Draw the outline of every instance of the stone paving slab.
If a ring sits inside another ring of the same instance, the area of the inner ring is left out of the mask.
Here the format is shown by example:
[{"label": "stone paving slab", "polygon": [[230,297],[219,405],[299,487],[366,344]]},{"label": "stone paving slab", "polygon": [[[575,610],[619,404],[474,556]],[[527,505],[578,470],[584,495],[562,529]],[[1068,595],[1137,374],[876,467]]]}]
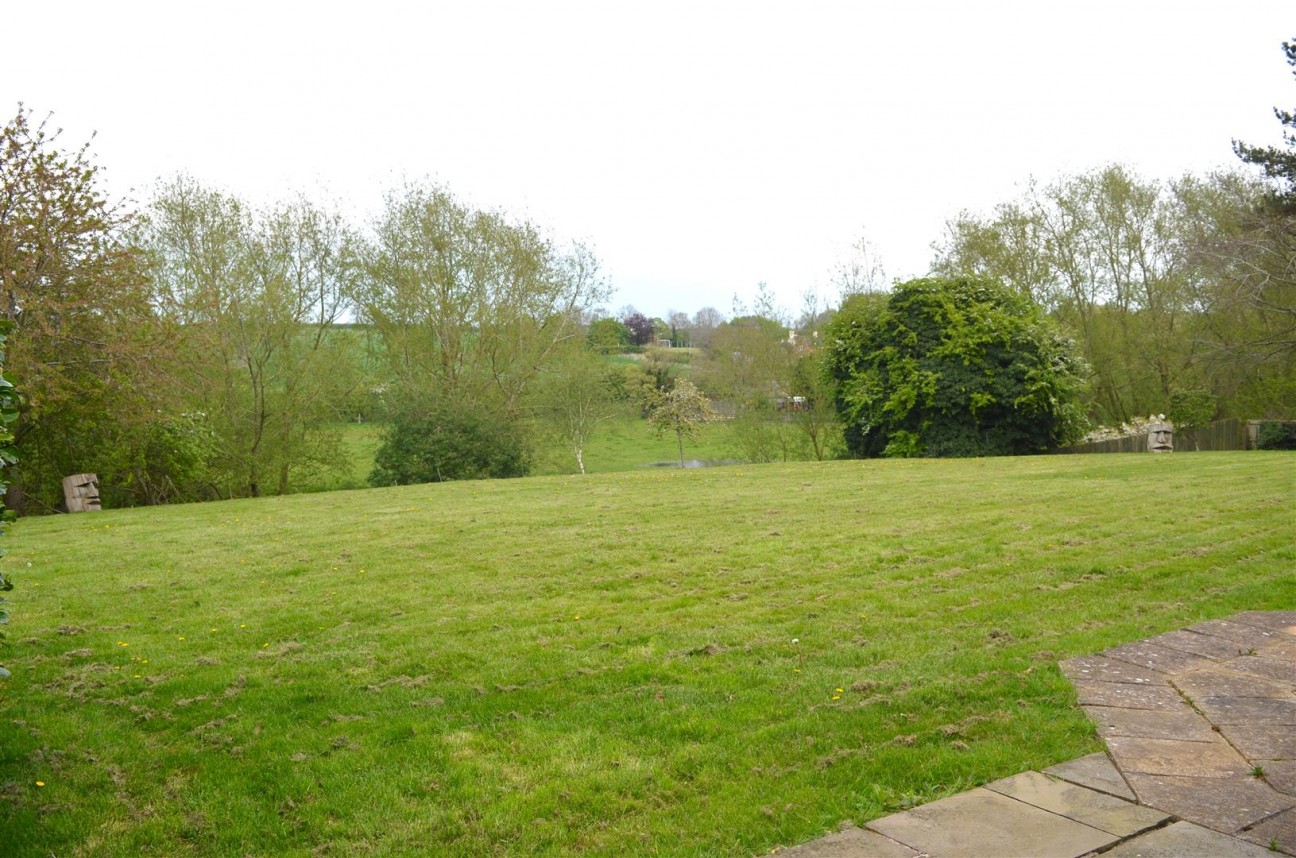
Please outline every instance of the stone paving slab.
[{"label": "stone paving slab", "polygon": [[1177,673],[1214,664],[1213,660],[1184,652],[1180,650],[1159,645],[1159,637],[1110,649],[1102,653],[1105,658],[1120,660],[1162,673]]},{"label": "stone paving slab", "polygon": [[1224,833],[1232,834],[1247,826],[1255,824],[1296,804],[1296,799],[1280,794],[1263,781],[1248,775],[1228,778],[1202,778],[1167,775],[1148,775],[1126,772],[1126,778],[1142,804],[1156,808]]},{"label": "stone paving slab", "polygon": [[1296,853],[1296,808],[1275,815],[1240,833],[1240,837],[1251,842],[1275,851],[1280,849],[1289,853]]},{"label": "stone paving slab", "polygon": [[1229,670],[1224,666],[1188,672],[1172,677],[1172,684],[1188,698],[1193,699],[1214,695],[1224,695],[1238,697],[1269,697],[1279,699],[1291,699],[1293,695],[1288,685]]},{"label": "stone paving slab", "polygon": [[1178,821],[1167,827],[1153,831],[1122,843],[1103,854],[1104,858],[1273,858],[1273,853],[1267,849],[1184,821]]},{"label": "stone paving slab", "polygon": [[1235,642],[1217,636],[1201,634],[1185,630],[1180,630],[1160,635],[1153,639],[1158,645],[1215,660],[1225,660],[1242,654],[1241,649]]},{"label": "stone paving slab", "polygon": [[1290,634],[1296,636],[1296,611],[1246,611],[1235,615],[1230,619],[1234,621]]},{"label": "stone paving slab", "polygon": [[1245,726],[1255,724],[1296,727],[1296,697],[1281,699],[1257,697],[1205,696],[1194,700],[1194,704],[1209,722],[1218,726]]},{"label": "stone paving slab", "polygon": [[1146,710],[1178,711],[1185,707],[1184,699],[1169,685],[1140,685],[1127,683],[1080,681],[1074,683],[1080,704]]},{"label": "stone paving slab", "polygon": [[1086,713],[1096,722],[1099,735],[1105,738],[1115,736],[1147,738],[1174,739],[1195,742],[1218,742],[1218,734],[1211,729],[1211,725],[1195,711],[1181,702],[1179,711],[1155,711],[1097,706],[1084,706]]},{"label": "stone paving slab", "polygon": [[777,853],[788,858],[918,858],[920,853],[875,832],[857,828],[851,828],[844,831],[825,836],[809,843]]},{"label": "stone paving slab", "polygon": [[1169,821],[1169,814],[1131,803],[1094,790],[1061,781],[1036,772],[1028,772],[988,784],[986,788],[1017,800],[1120,837],[1127,837]]},{"label": "stone paving slab", "polygon": [[1213,620],[1190,626],[1188,630],[1202,634],[1212,635],[1230,641],[1244,650],[1272,643],[1280,632],[1270,629],[1258,627],[1252,624],[1240,623],[1224,620]]},{"label": "stone paving slab", "polygon": [[1005,796],[983,787],[870,822],[868,828],[932,856],[997,856],[1001,858],[1075,858],[1118,842],[1120,837]]},{"label": "stone paving slab", "polygon": [[1278,791],[1290,796],[1296,796],[1296,760],[1253,760],[1264,770],[1263,779]]},{"label": "stone paving slab", "polygon": [[1095,753],[1045,769],[1044,773],[1084,787],[1132,801],[1137,800],[1135,795],[1106,753]]},{"label": "stone paving slab", "polygon": [[1289,727],[1281,727],[1265,725],[1235,725],[1227,728],[1229,741],[1244,755],[1251,760],[1287,760],[1296,759],[1296,730]]},{"label": "stone paving slab", "polygon": [[1286,683],[1296,683],[1296,660],[1256,655],[1239,657],[1224,663],[1229,670],[1265,679]]},{"label": "stone paving slab", "polygon": [[1070,659],[1060,663],[1059,667],[1067,678],[1075,682],[1099,681],[1113,683],[1125,683],[1160,686],[1168,684],[1166,675],[1149,669],[1118,660],[1108,659],[1101,656],[1090,656]]},{"label": "stone paving slab", "polygon": [[[1244,776],[1252,768],[1245,759],[1227,743],[1221,740],[1209,743],[1162,739],[1113,736],[1105,739],[1116,766],[1128,777],[1133,773],[1157,775],[1180,775],[1198,778],[1226,778]],[[1137,794],[1139,789],[1131,783]]]}]

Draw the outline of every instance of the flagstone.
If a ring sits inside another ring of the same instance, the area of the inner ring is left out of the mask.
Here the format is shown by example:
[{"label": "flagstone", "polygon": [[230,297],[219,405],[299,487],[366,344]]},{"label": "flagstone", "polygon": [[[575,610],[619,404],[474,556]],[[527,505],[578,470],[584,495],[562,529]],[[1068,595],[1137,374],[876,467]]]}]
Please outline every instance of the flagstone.
[{"label": "flagstone", "polygon": [[1243,754],[1250,760],[1268,759],[1275,760],[1289,760],[1296,759],[1296,730],[1289,727],[1281,727],[1269,725],[1233,725],[1224,729],[1227,739]]},{"label": "flagstone", "polygon": [[1070,782],[1132,801],[1136,800],[1136,796],[1106,753],[1098,752],[1045,769],[1044,773]]},{"label": "flagstone", "polygon": [[1290,796],[1296,796],[1296,760],[1257,760],[1252,761],[1263,770],[1263,778],[1276,790]]},{"label": "flagstone", "polygon": [[1259,822],[1274,814],[1296,806],[1296,799],[1277,792],[1260,779],[1246,775],[1225,778],[1172,775],[1147,775],[1125,771],[1126,777],[1141,803],[1224,833],[1232,834],[1245,827]]},{"label": "flagstone", "polygon": [[1161,824],[1170,819],[1167,814],[1084,787],[1058,780],[1036,772],[1025,773],[988,784],[987,789],[1121,837],[1126,837]]},{"label": "flagstone", "polygon": [[1179,674],[1172,677],[1172,683],[1182,693],[1193,699],[1217,695],[1240,697],[1269,697],[1281,699],[1296,699],[1291,690],[1286,684],[1263,679],[1250,675],[1230,671],[1223,666]]},{"label": "flagstone", "polygon": [[1187,629],[1200,634],[1213,635],[1231,642],[1246,650],[1273,642],[1282,633],[1248,624],[1238,623],[1225,620],[1215,620],[1199,623]]},{"label": "flagstone", "polygon": [[1260,724],[1296,727],[1296,697],[1289,699],[1280,699],[1257,697],[1207,696],[1194,699],[1194,704],[1210,722],[1218,726]]},{"label": "flagstone", "polygon": [[1104,658],[1117,659],[1162,673],[1176,673],[1213,664],[1212,660],[1178,650],[1159,645],[1153,641],[1141,641],[1106,650],[1103,654]]},{"label": "flagstone", "polygon": [[1120,837],[1007,797],[984,787],[973,790],[873,821],[869,828],[919,851],[935,856],[998,856],[1002,858],[1075,858],[1118,842]]},{"label": "flagstone", "polygon": [[1272,858],[1273,853],[1263,848],[1185,821],[1180,821],[1124,842],[1103,854],[1103,858]]},{"label": "flagstone", "polygon": [[[1207,742],[1196,742],[1168,739],[1110,736],[1105,739],[1116,766],[1127,776],[1134,772],[1153,775],[1180,775],[1199,778],[1229,778],[1246,774],[1252,766],[1225,741]],[[1139,789],[1131,782],[1137,795]]]},{"label": "flagstone", "polygon": [[1070,659],[1060,663],[1059,667],[1068,678],[1075,682],[1096,681],[1161,686],[1167,684],[1167,678],[1165,674],[1125,662],[1098,656],[1090,656]]},{"label": "flagstone", "polygon": [[1078,700],[1082,705],[1111,706],[1131,709],[1177,711],[1186,706],[1181,696],[1172,688],[1166,685],[1137,685],[1132,683],[1114,682],[1081,681],[1074,683]]},{"label": "flagstone", "polygon": [[1259,845],[1284,851],[1290,854],[1296,854],[1296,808],[1275,815],[1240,833],[1239,836]]},{"label": "flagstone", "polygon": [[1157,645],[1216,660],[1232,658],[1242,654],[1237,644],[1224,638],[1182,630],[1162,634],[1148,640]]},{"label": "flagstone", "polygon": [[882,835],[865,829],[850,828],[794,848],[777,853],[788,858],[917,858],[920,853]]},{"label": "flagstone", "polygon": [[1223,663],[1229,670],[1296,686],[1296,659],[1290,658],[1278,658],[1260,655],[1239,657]]},{"label": "flagstone", "polygon": [[1104,738],[1114,736],[1173,739],[1195,742],[1216,742],[1220,738],[1206,719],[1182,702],[1178,711],[1154,711],[1087,705],[1083,707],[1088,715],[1098,726],[1098,734]]}]

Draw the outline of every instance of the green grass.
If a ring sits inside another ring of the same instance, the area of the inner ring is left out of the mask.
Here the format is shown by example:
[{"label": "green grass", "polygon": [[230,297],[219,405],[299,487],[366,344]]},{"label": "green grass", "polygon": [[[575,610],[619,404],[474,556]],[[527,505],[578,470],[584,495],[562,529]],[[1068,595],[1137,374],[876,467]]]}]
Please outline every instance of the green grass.
[{"label": "green grass", "polygon": [[[622,416],[600,424],[583,454],[588,474],[601,474],[648,468],[677,466],[679,458],[678,442],[673,434],[657,436],[645,420],[636,416]],[[685,440],[685,459],[713,462],[732,460],[735,455],[729,440],[729,426],[722,421],[703,426],[698,440]],[[536,473],[543,475],[574,474],[577,470],[576,460],[570,450],[557,444],[538,450]]]},{"label": "green grass", "polygon": [[[678,462],[678,447],[674,435],[657,437],[644,419],[627,414],[601,424],[585,451],[585,462],[588,473],[608,473],[657,467]],[[350,423],[341,425],[343,453],[347,460],[344,473],[320,476],[304,484],[301,490],[311,492],[366,488],[386,425],[373,423],[359,424]],[[731,461],[735,455],[729,436],[729,426],[722,422],[705,426],[696,441],[685,440],[686,459],[713,462]],[[535,450],[535,475],[576,474],[577,461],[569,449],[551,440]]]},{"label": "green grass", "polygon": [[1100,745],[1055,662],[1235,611],[1296,607],[1296,550],[1291,541],[1294,457],[1277,452],[770,465],[415,486],[21,520],[5,540],[16,585],[7,662],[15,676],[0,687],[0,854],[174,855],[537,854],[749,855],[814,837],[847,818],[862,822],[899,807],[1097,750]]}]

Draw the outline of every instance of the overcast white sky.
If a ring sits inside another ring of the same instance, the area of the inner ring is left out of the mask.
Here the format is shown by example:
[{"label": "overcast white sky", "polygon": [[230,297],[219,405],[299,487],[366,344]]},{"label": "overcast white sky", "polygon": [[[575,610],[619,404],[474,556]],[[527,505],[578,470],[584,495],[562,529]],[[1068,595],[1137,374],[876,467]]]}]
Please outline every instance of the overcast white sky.
[{"label": "overcast white sky", "polygon": [[383,189],[408,178],[432,177],[473,203],[529,216],[559,236],[592,243],[616,291],[609,308],[631,303],[651,316],[712,305],[729,314],[735,292],[748,299],[765,280],[791,312],[807,287],[826,289],[829,270],[859,236],[868,236],[892,279],[923,275],[947,218],[1013,197],[1031,175],[1045,180],[1119,161],[1152,178],[1235,165],[1229,141],[1280,142],[1273,106],[1296,107],[1296,87],[1279,45],[1296,34],[1296,6],[1283,2],[814,3],[624,2],[218,3],[47,2],[6,7],[0,67],[0,108],[7,120],[20,100],[64,129],[69,147],[97,132],[92,148],[113,193],[143,199],[155,178],[180,171],[258,202],[299,190],[340,200],[363,221],[378,207]]}]

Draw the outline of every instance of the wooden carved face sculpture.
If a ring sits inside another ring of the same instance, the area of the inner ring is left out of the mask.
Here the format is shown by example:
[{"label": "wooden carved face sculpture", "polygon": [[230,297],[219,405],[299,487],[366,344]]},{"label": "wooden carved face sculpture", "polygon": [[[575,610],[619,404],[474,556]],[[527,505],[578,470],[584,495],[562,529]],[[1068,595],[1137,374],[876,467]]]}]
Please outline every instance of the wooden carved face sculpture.
[{"label": "wooden carved face sculpture", "polygon": [[63,483],[67,512],[98,511],[102,510],[99,492],[98,479],[96,474],[79,474],[64,479]]},{"label": "wooden carved face sculpture", "polygon": [[1156,453],[1173,451],[1173,425],[1166,423],[1153,423],[1148,426],[1148,451]]}]

